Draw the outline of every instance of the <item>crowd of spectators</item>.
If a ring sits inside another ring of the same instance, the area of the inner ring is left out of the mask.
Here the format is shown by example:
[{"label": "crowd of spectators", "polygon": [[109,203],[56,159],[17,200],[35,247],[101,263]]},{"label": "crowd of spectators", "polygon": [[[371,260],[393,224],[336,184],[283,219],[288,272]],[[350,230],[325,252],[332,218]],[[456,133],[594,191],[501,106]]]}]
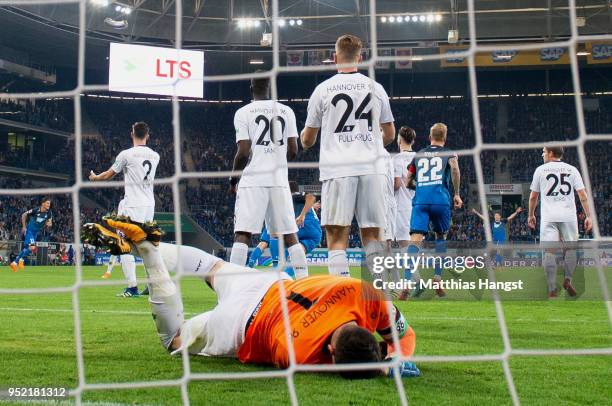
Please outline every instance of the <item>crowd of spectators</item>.
[{"label": "crowd of spectators", "polygon": [[[171,105],[165,103],[83,98],[83,111],[99,133],[84,138],[82,142],[82,174],[85,181],[90,170],[100,172],[109,168],[118,152],[132,145],[129,135],[131,124],[137,121],[146,121],[151,129],[150,146],[161,154],[156,179],[174,175],[174,144]],[[504,99],[508,107],[508,136],[497,137],[498,101],[494,99],[479,100],[482,136],[484,142],[527,142],[576,139],[575,100],[571,97],[541,98],[537,97],[515,97]],[[220,172],[231,170],[236,148],[232,114],[242,105],[235,103],[208,103],[204,104],[182,104],[181,109],[181,154],[183,170]],[[476,145],[470,100],[466,98],[395,100],[391,104],[397,127],[408,125],[414,128],[417,134],[414,150],[426,147],[429,128],[435,121],[448,124],[448,146],[454,150],[470,149]],[[233,240],[233,217],[234,197],[229,193],[225,179],[205,178],[185,187],[186,206],[181,209],[193,216],[200,225],[226,246]],[[41,148],[35,146],[29,153],[0,144],[0,164],[74,174],[74,143],[57,137],[57,141]],[[588,143],[587,150],[592,187],[602,234],[612,235],[612,214],[610,198],[610,143]],[[17,113],[1,117],[72,132],[72,100],[59,100],[23,104],[3,103],[0,108]],[[477,181],[473,157],[466,155],[459,158],[462,177],[461,192],[465,205],[463,209],[454,211],[450,239],[477,240],[483,238],[482,222],[468,211],[479,206],[478,196],[470,193],[469,184]],[[504,172],[510,172],[511,182],[529,182],[536,167],[541,164],[541,151],[536,149],[505,151],[499,163],[497,151],[483,151],[480,156],[485,183],[494,183],[496,162]],[[600,98],[598,109],[584,111],[588,133],[611,133],[612,98]],[[95,216],[115,209],[122,196],[122,188],[88,189],[81,192],[104,208],[99,213],[83,211],[84,217]],[[174,208],[171,187],[156,185],[156,211],[170,211]],[[318,185],[318,169],[290,169],[290,177],[303,185]],[[511,234],[518,239],[531,239],[533,234],[526,227],[526,214],[522,213],[510,226]],[[58,203],[71,221],[62,228],[68,231],[47,237],[63,241],[72,239],[71,199]],[[10,210],[4,210],[0,217],[0,235],[15,237],[14,216],[8,219]],[[306,102],[288,103],[295,111],[298,130],[303,128],[306,115]],[[300,149],[299,162],[317,162],[319,149],[318,145],[306,151]],[[577,165],[577,154],[570,148],[564,160]],[[9,203],[21,208],[30,206],[30,202],[18,200]],[[351,233],[351,244],[359,244],[357,233]],[[194,166],[188,169],[184,155],[190,156]],[[388,146],[389,152],[397,152],[397,143]],[[7,197],[0,200],[6,207]]]}]

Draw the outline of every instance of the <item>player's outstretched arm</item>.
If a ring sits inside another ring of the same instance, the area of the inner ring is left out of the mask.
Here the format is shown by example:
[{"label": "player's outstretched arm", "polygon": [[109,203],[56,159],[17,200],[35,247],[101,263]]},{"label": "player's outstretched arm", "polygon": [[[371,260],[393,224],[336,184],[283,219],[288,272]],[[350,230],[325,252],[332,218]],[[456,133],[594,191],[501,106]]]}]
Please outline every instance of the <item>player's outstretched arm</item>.
[{"label": "player's outstretched arm", "polygon": [[390,122],[386,123],[381,123],[380,125],[382,132],[383,143],[385,146],[393,142],[395,138],[395,127],[394,122]]},{"label": "player's outstretched arm", "polygon": [[460,208],[463,204],[462,200],[460,196],[460,171],[458,163],[458,159],[456,156],[449,159],[449,164],[451,168],[451,175],[454,191],[454,195],[453,200],[455,208]]},{"label": "player's outstretched arm", "polygon": [[[238,149],[234,158],[233,167],[233,171],[242,171],[246,166],[248,162],[249,157],[251,148],[251,140],[241,140],[237,142]],[[236,184],[237,186],[240,176],[232,176],[230,179],[230,183],[232,192],[235,192]]]},{"label": "player's outstretched arm", "polygon": [[302,130],[300,137],[301,142],[302,146],[304,149],[308,149],[312,147],[316,142],[319,129],[320,128],[306,127]]},{"label": "player's outstretched arm", "polygon": [[29,210],[25,212],[21,215],[21,217],[22,233],[25,234],[27,229],[27,220],[28,216],[32,211],[33,210]]},{"label": "player's outstretched arm", "polygon": [[472,209],[471,212],[476,215],[484,221],[485,218],[484,215],[483,215],[475,209]]},{"label": "player's outstretched arm", "polygon": [[89,180],[92,181],[103,181],[112,179],[117,173],[111,168],[107,169],[109,170],[103,172],[99,174],[95,174],[94,170],[90,170]]},{"label": "player's outstretched arm", "polygon": [[510,215],[507,219],[508,222],[512,221],[517,215],[523,211],[523,209],[522,207],[518,207],[513,214]]},{"label": "player's outstretched arm", "polygon": [[538,204],[539,196],[539,192],[531,191],[529,200],[528,217],[528,226],[533,229],[535,229],[536,225],[536,223],[535,210]]},{"label": "player's outstretched arm", "polygon": [[586,189],[580,189],[582,190],[577,190],[577,193],[581,203],[584,212],[586,217],[584,221],[585,232],[589,232],[591,230],[592,226],[592,222],[589,204]]}]

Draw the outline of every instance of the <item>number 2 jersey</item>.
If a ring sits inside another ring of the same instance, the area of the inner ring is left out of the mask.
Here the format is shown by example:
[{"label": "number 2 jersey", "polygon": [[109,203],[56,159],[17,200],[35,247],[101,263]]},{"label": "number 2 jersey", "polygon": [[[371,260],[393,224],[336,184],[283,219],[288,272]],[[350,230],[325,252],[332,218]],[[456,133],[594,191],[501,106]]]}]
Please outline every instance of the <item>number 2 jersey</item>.
[{"label": "number 2 jersey", "polygon": [[290,107],[272,100],[255,100],[236,111],[234,118],[234,124],[236,135],[236,142],[243,140],[251,141],[251,157],[241,176],[239,187],[288,187],[287,146],[288,138],[298,138],[295,115]]},{"label": "number 2 jersey", "polygon": [[133,147],[120,152],[111,168],[116,173],[123,173],[125,185],[124,207],[154,207],[155,203],[153,191],[153,183],[160,158],[159,154],[145,145]]},{"label": "number 2 jersey", "polygon": [[386,173],[386,160],[382,153],[384,147],[379,124],[394,122],[389,102],[389,97],[382,86],[361,73],[352,73],[339,73],[318,85],[309,99],[306,126],[321,129],[321,136],[319,164],[321,181],[344,177]]},{"label": "number 2 jersey", "polygon": [[451,169],[449,163],[449,159],[458,157],[449,148],[433,145],[431,145],[420,150],[415,156],[408,169],[413,175],[416,182],[416,188],[415,195],[412,202],[413,205],[443,205],[450,206],[451,202]]},{"label": "number 2 jersey", "polygon": [[585,188],[582,178],[578,170],[573,166],[561,161],[551,161],[540,166],[535,170],[532,182],[530,188],[532,191],[540,193],[541,203],[541,223],[554,222],[576,222],[577,215],[574,192]]},{"label": "number 2 jersey", "polygon": [[[367,282],[356,279],[323,275],[301,279],[296,281],[283,281],[288,308],[290,329],[296,360],[300,364],[311,364],[332,363],[332,358],[326,349],[332,334],[339,326],[352,321],[372,332],[377,332],[382,336],[390,336],[392,319],[399,335],[404,337],[400,342],[402,354],[411,355],[414,349],[414,334],[399,311],[391,306],[393,314],[390,316],[387,304],[381,292],[376,290]],[[237,353],[241,362],[268,364],[283,368],[289,366],[289,355],[278,283],[274,284],[267,292],[259,307],[254,312],[255,316],[247,330],[244,342]]]}]

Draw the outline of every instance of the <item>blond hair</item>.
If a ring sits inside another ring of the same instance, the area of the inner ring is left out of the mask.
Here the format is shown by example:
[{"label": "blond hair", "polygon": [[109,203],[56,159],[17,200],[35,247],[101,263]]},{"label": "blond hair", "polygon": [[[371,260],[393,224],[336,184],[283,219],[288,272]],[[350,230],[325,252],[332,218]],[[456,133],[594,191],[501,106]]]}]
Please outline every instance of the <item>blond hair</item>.
[{"label": "blond hair", "polygon": [[359,37],[350,34],[346,34],[339,37],[336,42],[335,46],[336,58],[338,63],[344,63],[357,62],[361,54],[363,44]]},{"label": "blond hair", "polygon": [[436,123],[431,127],[430,132],[430,137],[435,141],[440,142],[445,141],[447,134],[447,126],[443,123]]}]

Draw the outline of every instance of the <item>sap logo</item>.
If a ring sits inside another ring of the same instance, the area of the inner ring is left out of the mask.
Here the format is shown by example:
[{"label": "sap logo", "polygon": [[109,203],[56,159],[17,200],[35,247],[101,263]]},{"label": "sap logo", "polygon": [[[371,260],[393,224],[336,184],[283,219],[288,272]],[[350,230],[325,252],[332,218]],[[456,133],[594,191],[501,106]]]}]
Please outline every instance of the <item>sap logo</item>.
[{"label": "sap logo", "polygon": [[544,48],[540,50],[540,59],[543,61],[558,61],[564,54],[566,49],[558,47],[554,47],[556,48]]},{"label": "sap logo", "polygon": [[612,44],[594,44],[592,47],[592,58],[595,60],[603,60],[608,59],[612,57]]},{"label": "sap logo", "polygon": [[465,51],[467,50],[461,49],[459,50],[447,50],[447,54],[452,56],[447,57],[446,60],[447,63],[462,63],[466,60],[465,59],[464,57],[454,57],[451,55],[460,53]]},{"label": "sap logo", "polygon": [[492,54],[492,61],[498,63],[510,62],[518,53],[517,51],[511,50],[502,50],[500,51],[494,51]]}]

